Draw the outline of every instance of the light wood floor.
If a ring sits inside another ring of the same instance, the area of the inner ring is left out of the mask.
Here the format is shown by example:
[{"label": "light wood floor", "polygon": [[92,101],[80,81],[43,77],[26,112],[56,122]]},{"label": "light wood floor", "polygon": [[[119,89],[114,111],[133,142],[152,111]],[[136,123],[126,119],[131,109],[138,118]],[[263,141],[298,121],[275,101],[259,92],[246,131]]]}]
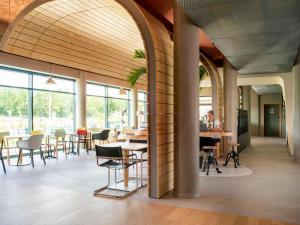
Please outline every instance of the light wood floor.
[{"label": "light wood floor", "polygon": [[117,225],[121,224],[132,225],[176,225],[174,224],[183,225],[283,225],[288,224],[269,220],[223,213],[203,211],[198,209],[194,209],[182,208],[152,203],[144,203],[139,201],[129,200],[115,200],[96,198],[89,194],[41,186],[31,187],[26,186],[17,192],[14,191],[20,188],[12,188],[1,193],[0,220],[0,225],[38,225],[42,224],[61,225],[67,224],[78,225]]},{"label": "light wood floor", "polygon": [[92,194],[94,190],[104,185],[106,176],[106,170],[102,170],[95,165],[94,157],[91,153],[88,157],[84,152],[80,157],[72,156],[65,160],[62,155],[59,160],[47,160],[47,165],[45,168],[39,158],[40,157],[36,157],[36,166],[33,170],[31,167],[9,167],[7,175],[0,174],[0,225],[80,225],[178,225],[283,225],[288,224],[270,220],[204,210],[187,208],[163,204],[164,199],[154,203],[137,200],[133,198],[122,200],[114,200],[94,197]]}]

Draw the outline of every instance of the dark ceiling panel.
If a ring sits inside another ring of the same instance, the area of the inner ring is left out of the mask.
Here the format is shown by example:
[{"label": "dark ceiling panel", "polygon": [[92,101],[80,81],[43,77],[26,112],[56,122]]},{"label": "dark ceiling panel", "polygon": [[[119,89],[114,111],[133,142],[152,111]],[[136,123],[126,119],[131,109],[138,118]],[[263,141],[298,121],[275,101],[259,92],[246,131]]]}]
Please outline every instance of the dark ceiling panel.
[{"label": "dark ceiling panel", "polygon": [[179,3],[196,24],[207,33],[217,47],[241,74],[256,73],[286,72],[291,70],[300,45],[300,0],[202,0],[177,0]]}]

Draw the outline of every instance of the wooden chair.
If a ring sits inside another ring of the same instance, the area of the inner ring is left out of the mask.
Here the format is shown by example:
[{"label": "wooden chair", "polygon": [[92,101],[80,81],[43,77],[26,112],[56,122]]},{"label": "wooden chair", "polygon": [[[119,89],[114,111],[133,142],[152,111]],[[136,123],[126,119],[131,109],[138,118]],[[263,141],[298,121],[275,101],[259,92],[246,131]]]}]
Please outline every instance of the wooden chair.
[{"label": "wooden chair", "polygon": [[4,139],[2,139],[0,143],[0,160],[1,160],[4,173],[6,174],[6,170],[3,157],[2,152],[4,143]]},{"label": "wooden chair", "polygon": [[66,158],[67,158],[66,141],[66,131],[63,129],[56,129],[54,133],[54,136],[50,136],[48,139],[47,147],[50,148],[48,151],[51,150],[52,145],[54,148],[54,158],[58,159],[58,148],[60,145],[63,149],[63,153],[64,152]]},{"label": "wooden chair", "polygon": [[238,155],[237,150],[235,152],[235,148],[236,148],[241,145],[237,143],[228,143],[232,148],[232,150],[227,154],[226,161],[223,165],[226,166],[227,166],[227,165],[231,158],[233,159],[235,168],[240,165],[239,157],[239,153]]},{"label": "wooden chair", "polygon": [[[8,136],[11,134],[7,131],[3,132],[0,132],[0,142],[1,144],[3,140],[3,145],[1,150],[3,151],[4,148],[6,148],[7,152],[7,157],[8,165],[10,165],[10,157],[8,144],[9,143],[5,142],[5,140],[4,136]],[[0,153],[2,154],[2,152]]]},{"label": "wooden chair", "polygon": [[203,167],[202,171],[205,172],[206,170],[206,175],[209,175],[209,171],[211,163],[212,165],[213,163],[217,172],[218,173],[222,173],[219,169],[217,160],[214,156],[213,151],[218,149],[217,148],[216,146],[203,146],[203,150],[206,152],[206,156],[204,158]]}]

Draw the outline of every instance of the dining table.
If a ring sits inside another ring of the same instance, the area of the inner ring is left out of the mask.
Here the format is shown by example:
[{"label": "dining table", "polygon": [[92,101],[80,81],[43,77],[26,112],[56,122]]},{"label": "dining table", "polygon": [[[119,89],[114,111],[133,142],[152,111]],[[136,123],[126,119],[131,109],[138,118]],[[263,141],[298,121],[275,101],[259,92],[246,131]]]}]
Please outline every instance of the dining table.
[{"label": "dining table", "polygon": [[[229,138],[233,136],[233,132],[231,131],[227,131],[223,130],[217,131],[207,130],[209,131],[200,131],[199,133],[199,137],[203,137],[218,138],[222,138],[226,137],[226,138],[230,137]],[[215,145],[217,146],[217,150],[216,155],[218,159],[221,155],[221,149],[220,142],[219,142]]]},{"label": "dining table", "polygon": [[[139,143],[121,142],[116,142],[112,143],[102,144],[99,146],[108,147],[121,147],[122,149],[123,156],[124,160],[124,163],[127,163],[129,159],[128,160],[128,156],[131,152],[135,152],[142,151],[146,148],[148,148],[148,144],[143,143]],[[129,186],[129,169],[125,167],[123,175],[124,181],[123,180],[124,189],[127,191],[135,191],[136,189],[136,187],[132,189]]]}]

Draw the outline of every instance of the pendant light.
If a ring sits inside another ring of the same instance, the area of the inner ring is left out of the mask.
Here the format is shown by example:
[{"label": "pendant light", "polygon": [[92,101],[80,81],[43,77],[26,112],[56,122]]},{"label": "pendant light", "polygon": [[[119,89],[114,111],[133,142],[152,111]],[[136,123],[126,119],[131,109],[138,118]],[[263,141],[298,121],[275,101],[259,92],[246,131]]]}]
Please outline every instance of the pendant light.
[{"label": "pendant light", "polygon": [[124,87],[120,87],[119,94],[120,95],[127,95],[127,92],[125,88]]},{"label": "pendant light", "polygon": [[49,85],[55,85],[56,83],[54,79],[53,79],[51,75],[52,73],[52,66],[51,65],[53,64],[50,64],[50,74],[47,80],[46,79],[46,84]]}]

